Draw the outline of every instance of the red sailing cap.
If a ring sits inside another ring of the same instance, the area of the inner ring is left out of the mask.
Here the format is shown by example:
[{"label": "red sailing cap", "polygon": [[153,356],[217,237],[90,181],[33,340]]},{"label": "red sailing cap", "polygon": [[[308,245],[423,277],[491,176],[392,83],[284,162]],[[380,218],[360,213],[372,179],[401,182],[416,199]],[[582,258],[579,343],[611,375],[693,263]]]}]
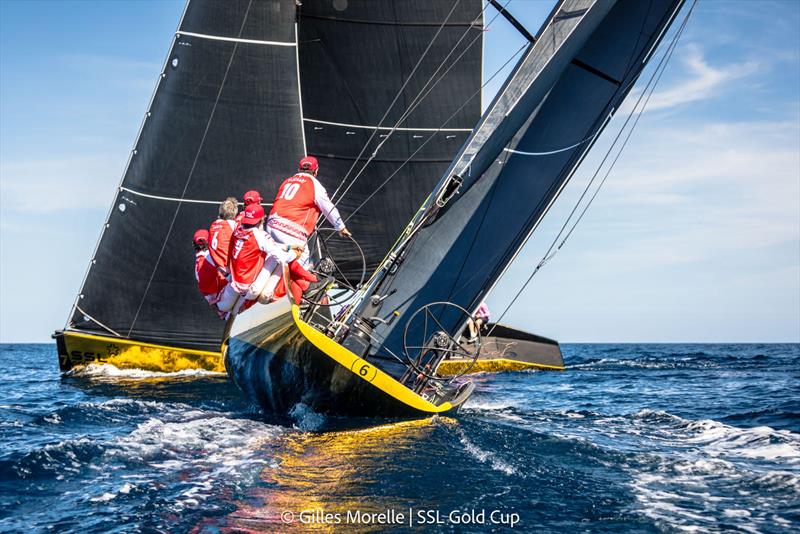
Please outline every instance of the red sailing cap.
[{"label": "red sailing cap", "polygon": [[300,160],[298,167],[300,171],[318,171],[318,162],[316,158],[312,156],[306,156]]},{"label": "red sailing cap", "polygon": [[246,206],[244,211],[244,215],[241,222],[245,224],[255,224],[259,222],[264,216],[264,210],[259,203],[254,203]]},{"label": "red sailing cap", "polygon": [[261,203],[262,199],[258,191],[254,190],[249,190],[244,195],[244,205],[246,206],[253,203]]},{"label": "red sailing cap", "polygon": [[207,244],[209,237],[209,232],[204,229],[198,229],[194,234],[193,240],[194,244],[198,245],[203,244]]}]

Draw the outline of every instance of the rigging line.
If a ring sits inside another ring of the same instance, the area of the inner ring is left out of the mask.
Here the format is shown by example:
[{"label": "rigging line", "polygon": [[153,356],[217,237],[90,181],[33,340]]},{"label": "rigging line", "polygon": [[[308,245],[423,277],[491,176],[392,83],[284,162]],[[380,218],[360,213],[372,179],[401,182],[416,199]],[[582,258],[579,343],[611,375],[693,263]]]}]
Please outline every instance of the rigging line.
[{"label": "rigging line", "polygon": [[79,311],[86,317],[117,337],[123,338],[123,336],[90,315],[86,312],[79,306],[76,303],[75,308]]},{"label": "rigging line", "polygon": [[522,151],[508,148],[504,148],[503,151],[518,155],[531,156],[543,156],[556,154],[568,151],[593,140],[600,132],[600,129],[590,136],[578,142],[566,147],[554,150],[541,152],[534,152]]},{"label": "rigging line", "polygon": [[[231,67],[234,58],[239,45],[239,43],[235,42],[229,59],[218,91],[200,142],[181,195],[181,199],[184,198],[201,153],[215,113]],[[152,271],[136,312],[130,326],[128,333],[129,338],[140,313],[159,265],[178,215],[181,205],[181,201],[179,201]],[[243,20],[238,33],[237,37],[241,37],[246,23],[253,0],[250,0],[244,14]]]},{"label": "rigging line", "polygon": [[[398,129],[399,125],[408,118],[411,114],[444,78],[461,59],[478,39],[482,37],[482,33],[478,35],[469,43],[455,60],[451,62],[446,70],[435,82],[429,89],[428,85],[432,82],[439,71],[455,51],[458,46],[467,35],[471,28],[468,28],[447,55],[433,74],[428,79],[411,103],[385,137],[380,142],[360,170],[337,200],[336,203],[340,202],[344,196],[352,187],[357,180],[363,173],[382,147]],[[484,33],[500,15],[499,12],[483,27]],[[482,15],[489,4],[486,5],[481,12]],[[513,0],[507,0],[505,6],[506,6]],[[448,120],[452,120],[452,115]]]},{"label": "rigging line", "polygon": [[[621,146],[616,156],[600,184],[580,215],[556,251],[550,254],[553,244],[546,254],[514,296],[510,302],[486,336],[490,336],[496,325],[500,323],[510,309],[545,263],[561,248],[582,218],[592,201],[596,196],[625,147],[639,119],[643,113],[662,75],[665,70],[681,36],[696,5],[699,0],[694,0],[687,14],[659,64],[657,66],[650,80],[631,111],[628,120],[632,116],[643,96],[647,91],[651,81],[655,81],[639,112],[636,120],[632,126]],[[610,154],[619,138],[619,134],[608,150],[606,157]],[[564,227],[556,237],[555,243],[561,235]],[[625,128],[624,124],[620,132]],[[602,162],[596,174],[602,166]]]},{"label": "rigging line", "polygon": [[[373,198],[401,169],[413,159],[415,155],[421,151],[435,136],[431,135],[391,174],[354,210],[344,220],[345,223]],[[453,118],[476,96],[481,93],[484,87],[490,83],[520,52],[527,48],[527,42],[512,54],[507,61],[496,70],[484,83],[481,87],[468,98],[465,101],[442,125],[443,126],[447,124]]]},{"label": "rigging line", "polygon": [[686,23],[691,12],[690,10],[667,49],[657,65],[654,71],[610,146],[604,157],[567,218],[545,254],[540,265],[542,265],[548,261],[554,256],[551,253],[565,230],[569,225],[572,219],[612,152],[614,147],[621,137],[631,119],[650,88],[654,89],[660,79],[660,75],[657,77],[659,71],[663,72],[668,62]]},{"label": "rigging line", "polygon": [[[457,7],[461,0],[455,0],[454,4],[430,41],[408,76],[381,118],[377,126],[382,126],[384,121],[387,117],[421,64]],[[358,161],[364,153],[372,140],[373,140],[378,130],[376,129],[362,148],[358,155],[331,197],[333,200],[336,195],[355,167]]]},{"label": "rigging line", "polygon": [[[560,250],[576,228],[579,223],[598,194],[603,185],[610,174],[622,153],[624,148],[636,127],[643,114],[645,109],[651,98],[658,83],[666,68],[666,63],[663,70],[662,68],[655,81],[653,88],[648,95],[643,104],[641,110],[638,114],[621,147],[605,174],[603,178],[576,220],[556,250]],[[675,50],[675,46],[669,52],[670,58]],[[698,0],[694,0],[694,3],[690,9],[689,15],[697,1]],[[670,61],[668,56],[667,62]]]}]

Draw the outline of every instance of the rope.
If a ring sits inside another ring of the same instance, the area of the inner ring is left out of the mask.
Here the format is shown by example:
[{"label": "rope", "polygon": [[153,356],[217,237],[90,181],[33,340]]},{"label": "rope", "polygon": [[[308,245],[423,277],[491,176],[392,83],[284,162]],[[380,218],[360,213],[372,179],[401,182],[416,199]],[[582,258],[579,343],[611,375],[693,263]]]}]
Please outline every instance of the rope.
[{"label": "rope", "polygon": [[[436,132],[425,140],[409,157],[404,160],[398,168],[394,171],[358,206],[344,219],[345,223],[362,208],[406,165],[433,139]],[[483,85],[468,98],[465,101],[461,106],[442,123],[442,127],[449,123],[472,99],[479,95],[486,86],[522,51],[528,46],[527,42],[518,49],[485,81]]]},{"label": "rope", "polygon": [[[426,83],[412,101],[410,105],[378,145],[364,164],[360,170],[336,201],[337,205],[352,187],[378,153],[378,152],[397,130],[400,124],[407,119],[410,115],[445,77],[450,71],[463,57],[470,48],[475,44],[482,34],[477,35],[464,49],[458,57],[451,63],[445,71],[429,89],[428,86],[453,53],[468,33],[472,26],[471,24],[455,44],[436,70],[428,79]],[[499,11],[484,27],[484,32],[493,24],[500,14]],[[416,150],[400,167],[404,166],[420,150]],[[454,114],[445,121],[442,126],[451,120],[456,115]],[[482,16],[489,4],[487,3],[481,11]],[[507,0],[504,6],[504,8],[513,0]],[[435,131],[437,133],[443,128],[441,127]],[[343,180],[337,191],[345,181]],[[471,97],[466,102],[470,102]],[[463,104],[459,109],[463,109]],[[367,144],[371,141],[371,137]],[[484,84],[481,89],[486,85]],[[362,152],[359,157],[364,153]],[[355,165],[355,161],[352,169]]]},{"label": "rope", "polygon": [[[128,332],[128,337],[130,337],[152,283],[155,274],[159,265],[168,241],[180,210],[182,200],[185,196],[207,136],[220,98],[228,76],[234,58],[240,42],[235,42],[221,83],[199,145],[183,189],[182,193],[166,235],[163,242],[154,267],[152,271],[136,312]],[[250,8],[253,0],[250,0],[246,9],[243,20],[238,33],[237,38],[241,38],[249,13]]]},{"label": "rope", "polygon": [[117,337],[123,338],[123,336],[90,315],[82,309],[76,303],[75,308],[79,311],[86,317],[97,324],[101,327]]},{"label": "rope", "polygon": [[[525,282],[516,293],[487,335],[490,336],[497,324],[499,324],[535,276],[541,269],[563,246],[575,229],[596,197],[625,148],[660,80],[669,62],[692,13],[698,1],[694,0],[684,19],[641,94],[637,100],[597,169],[581,195],[578,201],[545,254]],[[635,120],[622,143],[616,155],[601,181],[577,218],[557,248],[553,251],[555,245],[563,233],[580,204],[614,148],[626,127],[645,95],[648,95],[644,100]]]}]

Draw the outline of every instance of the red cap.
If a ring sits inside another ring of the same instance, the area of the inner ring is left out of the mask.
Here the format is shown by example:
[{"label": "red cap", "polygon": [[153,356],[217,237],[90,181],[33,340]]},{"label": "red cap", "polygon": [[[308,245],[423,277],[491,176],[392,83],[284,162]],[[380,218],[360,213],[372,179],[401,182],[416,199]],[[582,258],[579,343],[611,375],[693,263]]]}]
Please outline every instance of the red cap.
[{"label": "red cap", "polygon": [[298,167],[300,171],[318,171],[318,162],[316,158],[311,156],[306,156],[300,160]]},{"label": "red cap", "polygon": [[253,204],[247,205],[244,211],[244,215],[241,222],[244,224],[255,224],[259,222],[264,216],[264,210],[260,204],[255,203]]},{"label": "red cap", "polygon": [[249,190],[244,195],[244,205],[246,206],[253,203],[261,203],[262,199],[258,191],[254,190]]},{"label": "red cap", "polygon": [[193,241],[195,245],[204,244],[208,245],[209,233],[206,229],[202,229],[198,229],[194,234]]}]

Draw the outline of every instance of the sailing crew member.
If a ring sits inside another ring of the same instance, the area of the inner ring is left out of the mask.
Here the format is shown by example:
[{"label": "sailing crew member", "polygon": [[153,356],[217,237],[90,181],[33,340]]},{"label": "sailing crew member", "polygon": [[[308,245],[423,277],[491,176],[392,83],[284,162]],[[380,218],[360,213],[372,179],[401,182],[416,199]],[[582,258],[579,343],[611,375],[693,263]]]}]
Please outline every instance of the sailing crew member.
[{"label": "sailing crew member", "polygon": [[[262,201],[262,199],[259,192],[255,190],[250,190],[245,193],[243,199],[245,209],[251,204],[256,203],[260,204]],[[244,215],[244,210],[238,214],[236,218],[236,223],[239,224]]]},{"label": "sailing crew member", "polygon": [[275,241],[282,244],[303,246],[305,251],[299,261],[304,267],[308,265],[308,251],[306,244],[308,239],[315,229],[320,214],[322,213],[331,225],[344,237],[352,237],[337,209],[329,198],[326,190],[316,178],[319,166],[316,157],[306,156],[300,160],[297,173],[284,181],[279,188],[267,221],[267,229]]},{"label": "sailing crew member", "polygon": [[237,198],[229,197],[219,206],[218,217],[211,225],[209,229],[210,241],[209,252],[215,263],[222,272],[228,274],[228,252],[230,244],[230,240],[237,223],[236,221],[238,208]]},{"label": "sailing crew member", "polygon": [[481,329],[490,319],[490,312],[488,307],[485,302],[482,302],[472,317],[468,322],[468,326],[470,335],[468,342],[472,343],[477,340],[477,334]]},{"label": "sailing crew member", "polygon": [[265,304],[285,295],[285,285],[283,281],[283,266],[289,263],[291,279],[297,278],[305,283],[293,283],[291,289],[297,303],[302,296],[302,292],[312,282],[316,281],[316,277],[303,269],[294,261],[302,255],[304,249],[303,245],[285,245],[276,243],[268,233],[263,230],[264,211],[259,203],[255,202],[246,207],[241,223],[234,232],[229,253],[231,280],[230,287],[246,301],[256,301]]},{"label": "sailing crew member", "polygon": [[228,281],[216,264],[208,249],[209,237],[209,232],[204,229],[200,229],[195,232],[193,239],[193,243],[195,250],[195,275],[199,291],[207,301],[209,305],[213,307],[222,318],[224,315],[217,306],[224,291],[228,285]]}]

